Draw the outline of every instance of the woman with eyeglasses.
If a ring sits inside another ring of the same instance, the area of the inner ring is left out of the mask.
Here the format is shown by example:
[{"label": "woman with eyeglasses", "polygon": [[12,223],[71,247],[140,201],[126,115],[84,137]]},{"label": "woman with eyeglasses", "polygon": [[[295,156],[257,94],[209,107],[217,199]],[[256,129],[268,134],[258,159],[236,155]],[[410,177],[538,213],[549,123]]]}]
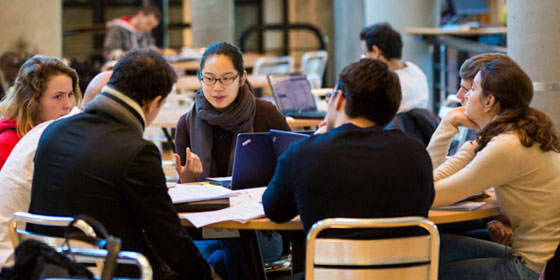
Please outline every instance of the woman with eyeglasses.
[{"label": "woman with eyeglasses", "polygon": [[192,109],[180,118],[176,128],[176,167],[182,182],[190,182],[211,177],[231,176],[232,172],[236,135],[240,133],[259,132],[266,132],[271,129],[290,130],[285,118],[272,103],[255,99],[252,88],[247,80],[247,74],[244,69],[242,53],[237,47],[226,42],[220,42],[208,46],[202,56],[198,76],[201,83],[202,89],[195,93],[195,100]]},{"label": "woman with eyeglasses", "polygon": [[[510,220],[513,233],[510,246],[484,240],[454,235],[441,234],[440,261],[440,279],[537,279],[547,260],[552,257],[560,241],[560,167],[560,144],[552,121],[546,114],[529,106],[533,96],[533,88],[531,80],[518,64],[505,55],[483,64],[474,79],[472,87],[465,95],[465,112],[446,119],[439,129],[451,133],[458,133],[458,126],[473,126],[481,128],[475,141],[465,143],[455,155],[441,164],[434,172],[435,198],[432,208],[451,204],[492,187],[496,188],[496,198],[502,212]],[[443,149],[448,149],[446,145],[438,145]]]},{"label": "woman with eyeglasses", "polygon": [[[220,42],[208,46],[202,56],[198,75],[202,89],[195,93],[195,101],[192,109],[180,118],[176,128],[176,168],[182,182],[190,182],[212,177],[231,176],[232,171],[236,137],[238,133],[267,132],[271,129],[290,130],[285,117],[269,102],[256,99],[247,78],[247,74],[244,69],[242,53],[237,47],[226,42]],[[197,246],[220,275],[226,279],[247,279],[249,271],[244,261],[242,244],[239,239],[231,239],[218,242],[196,242]],[[264,261],[276,260],[281,254],[281,237],[276,233],[267,233],[257,232]]]}]

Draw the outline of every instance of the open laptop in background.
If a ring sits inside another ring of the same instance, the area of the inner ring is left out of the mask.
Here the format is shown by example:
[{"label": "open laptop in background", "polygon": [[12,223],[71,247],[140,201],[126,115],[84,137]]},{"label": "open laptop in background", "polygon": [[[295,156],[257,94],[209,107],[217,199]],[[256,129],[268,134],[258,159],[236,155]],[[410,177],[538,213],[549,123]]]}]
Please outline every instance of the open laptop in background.
[{"label": "open laptop in background", "polygon": [[279,109],[284,115],[296,118],[305,118],[322,119],[326,116],[326,111],[318,111],[314,96],[311,92],[311,88],[306,76],[306,75],[299,73],[288,73],[286,74],[271,74],[267,75],[268,81],[277,105]]},{"label": "open laptop in background", "polygon": [[274,174],[276,167],[277,159],[287,148],[293,142],[309,137],[309,135],[298,133],[276,130],[270,130],[270,132],[258,133],[244,133],[238,134],[235,151],[231,181],[229,177],[209,178],[210,183],[220,184],[227,187],[231,187],[232,190],[267,186]]}]

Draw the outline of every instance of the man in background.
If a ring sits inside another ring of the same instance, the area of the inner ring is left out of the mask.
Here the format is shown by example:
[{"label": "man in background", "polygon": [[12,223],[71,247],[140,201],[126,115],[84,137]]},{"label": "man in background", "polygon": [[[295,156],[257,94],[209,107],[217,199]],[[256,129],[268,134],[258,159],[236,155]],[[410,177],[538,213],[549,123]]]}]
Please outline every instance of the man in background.
[{"label": "man in background", "polygon": [[393,29],[389,23],[384,22],[375,24],[364,28],[360,33],[360,38],[362,41],[362,49],[366,58],[378,59],[387,64],[390,70],[395,72],[399,77],[402,94],[402,100],[399,108],[398,113],[407,112],[416,108],[422,108],[426,109],[428,105],[429,92],[428,88],[427,77],[419,67],[411,62],[402,60],[402,53],[403,45],[401,36],[399,32]]},{"label": "man in background", "polygon": [[107,23],[108,30],[105,37],[103,55],[108,60],[115,60],[120,58],[128,51],[135,49],[153,49],[161,54],[170,55],[175,55],[175,51],[171,49],[163,49],[156,47],[154,39],[151,34],[152,30],[160,23],[162,15],[160,10],[155,6],[151,5],[142,7],[134,16],[125,16],[112,20]]}]

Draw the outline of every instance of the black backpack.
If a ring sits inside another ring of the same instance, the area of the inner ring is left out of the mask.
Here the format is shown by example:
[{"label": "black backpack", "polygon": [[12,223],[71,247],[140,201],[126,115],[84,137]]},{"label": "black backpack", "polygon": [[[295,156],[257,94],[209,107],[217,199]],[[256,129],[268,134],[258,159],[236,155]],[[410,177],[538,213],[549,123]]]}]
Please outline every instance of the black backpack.
[{"label": "black backpack", "polygon": [[[19,244],[15,251],[15,264],[11,267],[4,267],[0,272],[0,279],[8,279],[35,280],[47,278],[69,278],[94,279],[92,273],[87,269],[85,265],[76,262],[66,255],[72,250],[69,248],[60,253],[48,245],[38,240],[28,239]],[[91,244],[95,246],[107,249],[108,253],[104,263],[101,279],[111,279],[116,266],[116,261],[120,248],[120,239],[108,235],[102,224],[90,217],[81,215],[75,217],[73,222],[68,225],[65,229],[64,234],[66,240],[65,245],[68,246],[70,239],[79,240]],[[75,231],[74,223],[82,220],[92,226],[98,235],[102,236],[102,238],[87,236],[81,231]]]}]

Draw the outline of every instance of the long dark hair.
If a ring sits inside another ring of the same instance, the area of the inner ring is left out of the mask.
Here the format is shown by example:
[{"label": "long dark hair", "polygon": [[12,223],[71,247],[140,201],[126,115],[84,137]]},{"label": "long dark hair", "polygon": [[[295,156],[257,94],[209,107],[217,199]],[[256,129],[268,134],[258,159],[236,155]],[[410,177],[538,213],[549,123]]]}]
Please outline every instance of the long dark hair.
[{"label": "long dark hair", "polygon": [[[223,55],[229,58],[232,63],[234,67],[238,72],[240,77],[242,76],[245,69],[244,68],[243,54],[238,47],[234,45],[227,42],[219,42],[210,45],[206,48],[201,58],[198,73],[199,80],[201,77],[203,68],[207,59],[212,56],[219,55]],[[245,82],[247,89],[251,92],[253,92],[253,89],[247,79]],[[241,90],[245,88],[245,86],[239,89]],[[239,81],[241,82],[241,78]]]},{"label": "long dark hair", "polygon": [[541,151],[549,151],[560,152],[560,144],[552,121],[549,116],[539,110],[529,107],[529,105],[533,97],[533,88],[531,79],[521,68],[517,63],[507,56],[503,56],[482,64],[480,72],[482,92],[483,96],[493,95],[499,103],[500,107],[500,111],[496,118],[490,122],[479,132],[477,140],[478,144],[476,152],[482,150],[494,136],[510,131],[516,132],[522,144],[526,147],[531,147],[535,142],[539,143]]}]

